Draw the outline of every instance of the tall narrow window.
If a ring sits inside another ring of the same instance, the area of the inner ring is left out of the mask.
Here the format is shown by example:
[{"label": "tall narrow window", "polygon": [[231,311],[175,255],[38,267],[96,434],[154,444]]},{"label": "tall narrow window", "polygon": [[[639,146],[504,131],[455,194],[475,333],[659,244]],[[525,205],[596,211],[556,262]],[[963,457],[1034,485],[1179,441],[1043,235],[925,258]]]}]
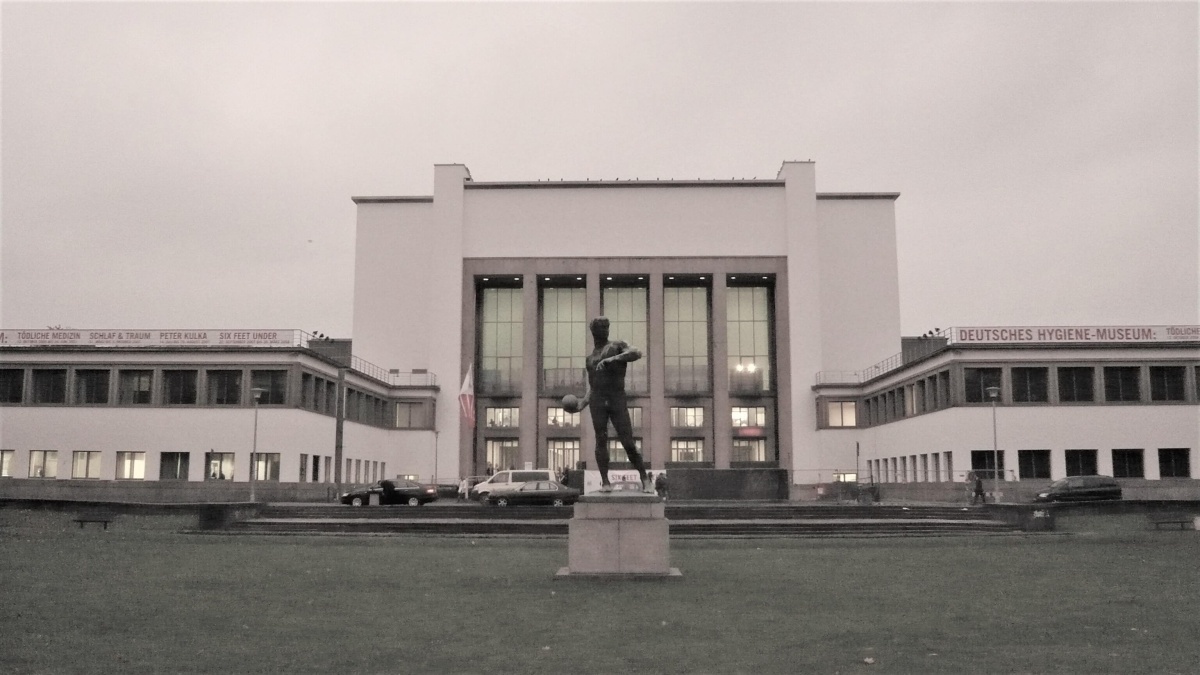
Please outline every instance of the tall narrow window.
[{"label": "tall narrow window", "polygon": [[116,478],[120,480],[143,480],[145,477],[145,452],[116,452]]},{"label": "tall narrow window", "polygon": [[[643,351],[647,348],[648,342],[647,320],[648,314],[647,306],[648,290],[644,287],[607,287],[602,290],[602,312],[610,321],[610,339],[623,341]],[[626,391],[640,393],[648,391],[648,359],[643,359],[627,364],[626,379]]]},{"label": "tall narrow window", "polygon": [[519,442],[514,439],[489,439],[485,441],[486,459],[487,466],[494,471],[498,471],[517,468],[519,461]]},{"label": "tall narrow window", "polygon": [[15,451],[10,449],[0,450],[0,477],[13,477],[13,464]]},{"label": "tall narrow window", "polygon": [[521,288],[484,288],[481,293],[480,348],[480,361],[476,377],[476,387],[481,393],[519,392],[523,362],[523,316],[522,293]]},{"label": "tall narrow window", "polygon": [[241,398],[242,371],[237,370],[209,370],[207,374],[207,403],[211,405],[239,405]]},{"label": "tall narrow window", "polygon": [[583,373],[585,358],[588,352],[586,317],[586,290],[582,288],[558,288],[548,287],[542,289],[542,343],[543,385],[549,391],[576,390],[584,385]]},{"label": "tall narrow window", "polygon": [[704,287],[665,287],[664,292],[664,341],[665,385],[668,392],[701,392],[709,390],[709,366],[708,289]]},{"label": "tall narrow window", "polygon": [[76,404],[107,404],[109,400],[109,393],[110,371],[106,369],[77,369],[74,375],[74,399]]},{"label": "tall narrow window", "polygon": [[61,404],[66,402],[66,369],[33,369],[33,402],[37,404]]},{"label": "tall narrow window", "polygon": [[1043,367],[1015,367],[1011,369],[1012,383],[1012,397],[1014,402],[1029,403],[1041,403],[1048,402],[1048,369]]},{"label": "tall narrow window", "polygon": [[731,392],[753,392],[770,390],[772,381],[770,365],[772,340],[770,315],[771,297],[770,288],[765,286],[730,286],[727,290],[726,325],[728,344],[728,363]]},{"label": "tall narrow window", "polygon": [[575,469],[580,459],[580,441],[572,439],[549,439],[547,443],[547,457],[549,468],[556,472]]},{"label": "tall narrow window", "polygon": [[100,471],[101,453],[96,451],[74,451],[72,458],[72,478],[79,478],[96,479],[100,478]]},{"label": "tall narrow window", "polygon": [[1094,383],[1094,367],[1059,367],[1057,370],[1059,397],[1060,402],[1091,402],[1095,400]]},{"label": "tall narrow window", "polygon": [[12,369],[6,368],[0,370],[0,403],[20,404],[23,400],[24,380],[24,369]]}]

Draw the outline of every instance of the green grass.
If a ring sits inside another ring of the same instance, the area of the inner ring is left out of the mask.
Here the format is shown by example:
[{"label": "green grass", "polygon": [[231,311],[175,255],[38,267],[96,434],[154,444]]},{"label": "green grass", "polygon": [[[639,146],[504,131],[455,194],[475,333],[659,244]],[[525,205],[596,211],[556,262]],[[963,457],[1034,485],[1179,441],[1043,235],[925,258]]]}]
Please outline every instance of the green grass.
[{"label": "green grass", "polygon": [[566,560],[566,540],[411,537],[311,537],[188,535],[176,533],[190,518],[121,516],[108,530],[71,523],[69,514],[0,510],[0,673],[164,672],[427,673],[1189,673],[1200,667],[1197,567],[1200,532],[1145,531],[1143,518],[1060,519],[1065,535],[889,539],[673,540],[671,564],[683,570],[682,580],[644,583],[553,579]]}]

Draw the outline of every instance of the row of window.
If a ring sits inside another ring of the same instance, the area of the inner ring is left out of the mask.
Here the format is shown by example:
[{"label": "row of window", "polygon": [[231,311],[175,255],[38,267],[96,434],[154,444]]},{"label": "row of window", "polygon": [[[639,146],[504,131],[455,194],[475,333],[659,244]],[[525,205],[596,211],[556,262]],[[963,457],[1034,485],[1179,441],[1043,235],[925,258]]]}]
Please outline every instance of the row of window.
[{"label": "row of window", "polygon": [[287,403],[287,370],[270,370],[217,368],[211,369],[165,369],[121,368],[115,369],[75,367],[43,368],[0,368],[0,403],[46,405],[64,404],[83,405],[108,405],[114,402],[119,405],[188,405],[239,406],[256,402],[265,405],[279,405]]},{"label": "row of window", "polygon": [[[546,466],[555,471],[578,468],[582,460],[591,465],[591,458],[580,457],[580,441],[576,439],[547,439],[546,444]],[[516,468],[521,465],[519,442],[515,439],[484,439],[486,469],[492,471]],[[694,438],[672,438],[670,442],[670,453],[668,461],[672,463],[710,463],[714,460],[706,450],[704,439]],[[731,463],[774,462],[774,453],[768,454],[768,441],[763,438],[734,438],[732,444]],[[618,439],[608,439],[610,465],[618,468],[630,461],[625,450]],[[635,445],[640,452],[642,446],[642,439],[635,437]]]},{"label": "row of window", "polygon": [[[663,353],[666,392],[692,393],[712,391],[710,369],[712,348],[709,286],[664,286],[663,291]],[[725,313],[726,355],[731,391],[743,393],[770,391],[773,387],[771,367],[773,347],[771,286],[731,286],[727,289]],[[584,385],[584,359],[590,350],[586,311],[586,287],[539,287],[541,386],[545,392],[576,390]],[[524,355],[525,316],[522,288],[504,287],[479,288],[479,352],[477,387],[481,394],[519,394]],[[601,312],[610,319],[610,338],[643,348],[648,346],[649,290],[645,285],[603,287],[600,292]],[[648,365],[644,359],[628,365],[625,383],[628,391],[642,393],[649,390]]]},{"label": "row of window", "polygon": [[[332,483],[332,456],[314,455],[300,454],[298,482]],[[29,450],[27,477],[51,479],[59,478],[60,464],[59,450]],[[102,479],[102,453],[98,451],[71,451],[70,479]],[[146,476],[146,453],[118,451],[112,476],[115,480],[144,480]],[[347,482],[372,482],[386,477],[386,462],[345,458],[344,476]],[[210,481],[234,481],[235,452],[206,452],[204,456],[205,467],[204,478]],[[159,463],[159,480],[189,480],[191,452],[161,452]],[[259,452],[254,455],[251,479],[261,481],[280,482],[280,453]],[[11,449],[0,450],[0,477],[13,477],[16,451]]]},{"label": "row of window", "polygon": [[[956,480],[952,453],[948,451],[871,460],[867,463],[872,479],[881,482],[944,482]],[[1005,467],[1005,450],[971,450],[971,471],[987,479],[993,478],[998,468],[1001,479],[1012,478],[1023,479],[1051,479],[1051,450],[1045,449],[1017,450],[1018,467],[1015,475]],[[1190,448],[1161,448],[1156,450],[1160,478],[1191,478]],[[1112,476],[1119,478],[1145,478],[1145,449],[1111,449]],[[1063,453],[1065,476],[1097,475],[1099,467],[1097,449],[1065,449]]]},{"label": "row of window", "polygon": [[[1181,365],[1120,365],[1110,366],[1009,367],[963,368],[964,398],[967,403],[990,403],[993,393],[999,402],[1026,403],[1082,403],[1099,401],[1110,402],[1184,402],[1188,400],[1186,383],[1188,367]],[[1005,369],[1009,375],[1007,388],[1003,377]]]},{"label": "row of window", "polygon": [[953,393],[950,370],[945,370],[859,400],[822,400],[821,426],[829,428],[874,426],[962,404],[981,404],[995,401],[1000,404],[1153,403],[1183,403],[1200,400],[1200,367],[1196,367],[1196,393],[1189,400],[1187,381],[1189,367],[1180,365],[1118,366],[1059,366],[963,367],[962,372],[963,389],[961,399]]},{"label": "row of window", "polygon": [[[58,367],[50,368],[0,368],[0,404],[60,405],[181,406],[207,405],[212,406],[285,405],[291,402],[288,396],[288,371],[281,369],[234,369],[230,368],[178,369]],[[433,422],[433,401],[395,401],[347,386],[345,419],[374,426],[409,429],[431,429]],[[322,414],[335,415],[337,411],[337,382],[305,371],[300,377],[299,407]]]},{"label": "row of window", "polygon": [[[492,429],[515,428],[520,427],[520,407],[487,407],[484,418],[486,428]],[[705,424],[705,409],[701,407],[671,407],[669,415],[671,428],[703,428]],[[732,427],[766,427],[766,406],[733,406],[731,410]],[[546,426],[554,428],[578,428],[580,424],[580,413],[569,413],[562,407],[548,407],[546,411]],[[643,425],[643,408],[639,406],[628,407],[632,427],[640,429]]]}]

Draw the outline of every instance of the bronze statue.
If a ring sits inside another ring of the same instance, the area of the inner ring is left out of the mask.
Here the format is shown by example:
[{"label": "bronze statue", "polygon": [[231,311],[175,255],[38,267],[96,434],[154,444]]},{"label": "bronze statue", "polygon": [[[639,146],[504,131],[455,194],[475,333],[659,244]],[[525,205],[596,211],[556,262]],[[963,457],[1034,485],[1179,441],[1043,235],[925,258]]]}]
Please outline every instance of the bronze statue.
[{"label": "bronze statue", "polygon": [[595,456],[601,479],[601,492],[612,491],[608,475],[609,459],[607,430],[610,419],[630,461],[638,472],[645,492],[654,493],[654,487],[648,478],[642,458],[635,444],[625,390],[625,377],[628,363],[641,359],[641,352],[623,341],[608,341],[610,322],[606,317],[597,317],[588,324],[596,346],[585,362],[586,391],[578,407],[580,411],[592,404],[592,420],[596,441]]}]

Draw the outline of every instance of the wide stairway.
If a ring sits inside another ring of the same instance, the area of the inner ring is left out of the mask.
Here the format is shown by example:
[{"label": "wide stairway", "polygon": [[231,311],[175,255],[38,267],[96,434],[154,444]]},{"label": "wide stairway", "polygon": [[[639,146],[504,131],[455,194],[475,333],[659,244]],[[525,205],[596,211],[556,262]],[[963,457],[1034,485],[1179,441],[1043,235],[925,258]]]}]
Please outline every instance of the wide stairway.
[{"label": "wide stairway", "polygon": [[[666,505],[671,537],[736,537],[923,536],[1007,533],[1017,531],[1016,526],[990,518],[983,509],[948,506],[852,505],[829,505],[768,502],[679,502]],[[251,534],[302,534],[371,535],[436,534],[445,535],[566,537],[572,507],[495,507],[476,504],[449,503],[416,507],[398,506],[286,505],[274,504],[265,506],[256,517],[237,521],[221,532]]]}]

